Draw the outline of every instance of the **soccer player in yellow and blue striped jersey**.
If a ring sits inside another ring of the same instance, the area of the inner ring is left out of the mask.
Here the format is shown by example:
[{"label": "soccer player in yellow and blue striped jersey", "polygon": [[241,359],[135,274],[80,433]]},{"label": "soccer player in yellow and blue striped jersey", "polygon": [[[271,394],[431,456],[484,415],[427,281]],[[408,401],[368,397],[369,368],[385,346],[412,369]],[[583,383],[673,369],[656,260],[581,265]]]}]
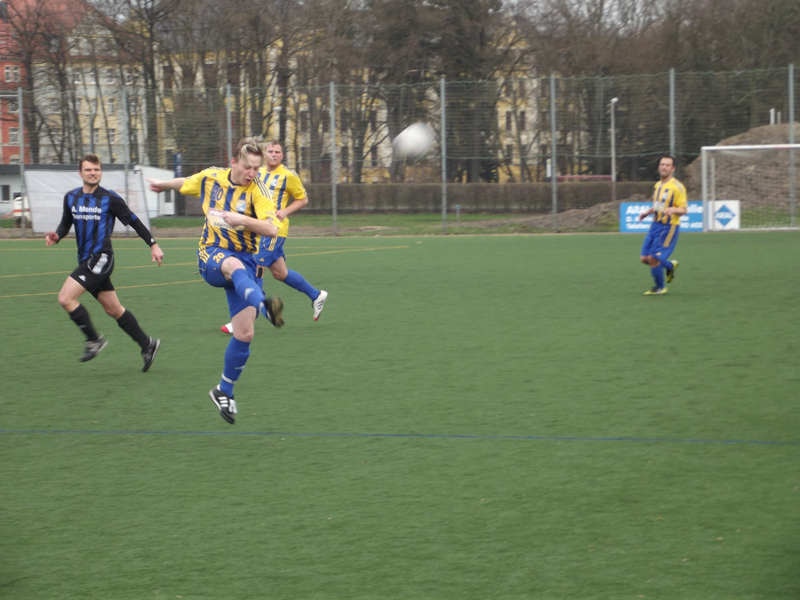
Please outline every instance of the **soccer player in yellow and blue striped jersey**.
[{"label": "soccer player in yellow and blue striped jersey", "polygon": [[640,221],[653,213],[655,216],[642,247],[640,261],[649,266],[656,285],[644,293],[647,295],[661,295],[666,293],[665,276],[666,270],[666,283],[673,280],[678,261],[669,259],[677,244],[680,226],[680,216],[687,213],[687,199],[685,187],[674,177],[675,167],[674,157],[666,155],[660,159],[658,168],[660,180],[655,184],[653,196],[653,206],[639,215]]},{"label": "soccer player in yellow and blue striped jersey", "polygon": [[263,157],[263,150],[254,137],[240,140],[229,169],[208,168],[188,178],[178,178],[166,181],[149,180],[151,189],[158,192],[174,188],[184,194],[199,196],[205,216],[205,222],[198,250],[199,271],[204,280],[212,286],[225,289],[231,317],[236,331],[225,352],[224,367],[220,383],[208,393],[227,423],[234,424],[237,410],[233,394],[233,387],[247,361],[254,332],[254,323],[259,311],[278,328],[282,325],[282,303],[279,297],[267,298],[255,280],[255,261],[253,257],[262,237],[274,237],[279,233],[275,221],[274,206],[269,193],[257,176]]},{"label": "soccer player in yellow and blue striped jersey", "polygon": [[[278,235],[273,238],[263,238],[256,255],[257,271],[257,282],[262,286],[264,270],[268,269],[274,278],[307,295],[312,302],[314,321],[318,320],[328,294],[326,290],[319,290],[310,285],[300,273],[287,268],[283,249],[289,230],[289,216],[306,206],[308,202],[306,191],[298,175],[283,165],[283,152],[280,142],[273,140],[265,143],[265,155],[266,165],[259,170],[258,177],[271,194],[276,206],[276,217],[279,223]],[[223,332],[232,333],[233,328],[232,322],[220,327]]]}]

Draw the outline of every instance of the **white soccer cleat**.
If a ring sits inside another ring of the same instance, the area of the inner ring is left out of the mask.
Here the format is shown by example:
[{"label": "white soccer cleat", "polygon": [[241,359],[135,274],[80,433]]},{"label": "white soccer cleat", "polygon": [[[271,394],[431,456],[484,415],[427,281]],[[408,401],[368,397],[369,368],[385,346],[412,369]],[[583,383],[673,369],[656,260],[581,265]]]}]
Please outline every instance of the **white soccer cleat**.
[{"label": "white soccer cleat", "polygon": [[317,321],[323,310],[325,301],[329,293],[321,289],[319,296],[312,302],[314,313],[313,320]]},{"label": "white soccer cleat", "polygon": [[233,329],[232,322],[225,325],[221,326],[220,330],[225,333],[229,334],[233,334]]}]

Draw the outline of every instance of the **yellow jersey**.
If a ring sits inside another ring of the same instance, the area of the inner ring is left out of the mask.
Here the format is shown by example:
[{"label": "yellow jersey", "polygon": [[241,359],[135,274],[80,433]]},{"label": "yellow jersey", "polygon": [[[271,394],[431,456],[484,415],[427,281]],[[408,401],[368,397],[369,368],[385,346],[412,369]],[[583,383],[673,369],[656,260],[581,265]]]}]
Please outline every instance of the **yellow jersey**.
[{"label": "yellow jersey", "polygon": [[255,178],[248,186],[234,185],[230,179],[231,168],[223,169],[212,167],[204,170],[186,179],[180,190],[181,194],[200,197],[205,218],[205,222],[199,246],[218,246],[224,249],[253,253],[259,249],[260,235],[241,226],[234,227],[226,223],[222,217],[223,211],[238,213],[275,224],[275,208],[270,193],[259,179]]},{"label": "yellow jersey", "polygon": [[[306,198],[306,191],[297,173],[281,164],[272,171],[268,171],[266,167],[262,167],[258,173],[258,177],[271,194],[277,210],[285,209],[292,201]],[[279,223],[278,237],[288,237],[289,219],[287,218]]]},{"label": "yellow jersey", "polygon": [[680,215],[674,214],[668,216],[663,214],[664,209],[672,207],[687,207],[687,202],[686,189],[678,180],[673,177],[664,183],[660,181],[655,184],[653,196],[653,207],[656,211],[654,221],[658,223],[676,225],[680,224]]}]

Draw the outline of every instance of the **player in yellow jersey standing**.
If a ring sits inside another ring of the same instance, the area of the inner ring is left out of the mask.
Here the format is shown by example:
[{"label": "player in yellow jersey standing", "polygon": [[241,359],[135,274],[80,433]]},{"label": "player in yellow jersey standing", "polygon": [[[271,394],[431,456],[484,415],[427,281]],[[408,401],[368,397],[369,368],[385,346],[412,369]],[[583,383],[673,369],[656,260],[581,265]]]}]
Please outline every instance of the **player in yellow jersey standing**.
[{"label": "player in yellow jersey standing", "polygon": [[677,244],[679,232],[680,216],[687,213],[687,199],[685,187],[674,177],[675,167],[674,157],[666,155],[660,159],[658,168],[660,180],[655,185],[652,207],[639,215],[640,221],[653,213],[655,216],[642,247],[640,261],[650,267],[655,283],[654,287],[645,292],[645,295],[661,295],[666,293],[665,278],[666,271],[666,282],[672,282],[679,261],[669,259]]},{"label": "player in yellow jersey standing", "polygon": [[224,420],[233,425],[237,409],[232,390],[250,354],[250,343],[254,335],[254,323],[259,311],[276,327],[282,326],[282,303],[279,297],[266,298],[260,286],[255,282],[256,268],[253,253],[257,250],[262,236],[269,238],[277,235],[278,227],[275,223],[274,205],[268,191],[257,177],[263,158],[263,150],[255,138],[250,137],[240,140],[229,169],[209,168],[187,178],[179,178],[165,181],[149,179],[151,190],[158,192],[173,188],[183,194],[200,197],[205,219],[205,223],[198,250],[199,271],[205,281],[213,286],[225,289],[229,306],[229,311],[236,332],[226,348],[221,382],[208,393]]},{"label": "player in yellow jersey standing", "polygon": [[[263,238],[255,258],[257,265],[257,283],[262,286],[264,272],[267,268],[274,278],[307,295],[312,302],[314,321],[318,320],[323,309],[328,293],[324,290],[318,290],[309,284],[301,274],[287,268],[283,246],[288,236],[289,216],[300,210],[309,203],[306,191],[298,175],[283,165],[283,152],[280,142],[273,140],[264,144],[266,165],[259,170],[258,176],[272,195],[276,208],[276,217],[279,222],[278,235],[273,238]],[[235,326],[232,322],[220,328],[227,333],[232,333]]]}]

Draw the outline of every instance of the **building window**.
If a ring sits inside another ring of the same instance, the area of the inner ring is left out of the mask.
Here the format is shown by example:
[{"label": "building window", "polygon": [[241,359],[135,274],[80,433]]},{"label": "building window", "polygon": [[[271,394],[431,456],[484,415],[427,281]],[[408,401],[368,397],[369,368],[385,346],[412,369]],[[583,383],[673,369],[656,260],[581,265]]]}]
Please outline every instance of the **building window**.
[{"label": "building window", "polygon": [[73,83],[76,84],[80,84],[82,80],[81,73],[81,69],[77,68],[73,68]]},{"label": "building window", "polygon": [[108,142],[111,146],[112,145],[116,143],[116,133],[115,129],[108,129],[107,134]]},{"label": "building window", "polygon": [[299,163],[298,168],[307,168],[309,160],[309,147],[300,147],[300,159]]},{"label": "building window", "polygon": [[17,113],[19,112],[18,101],[16,100],[8,100],[7,103],[7,112],[10,113]]},{"label": "building window", "polygon": [[116,78],[115,73],[113,68],[106,68],[104,71],[104,83],[111,85],[116,82]]},{"label": "building window", "polygon": [[508,132],[512,131],[512,128],[513,116],[511,111],[506,111],[505,114],[505,130]]},{"label": "building window", "polygon": [[93,128],[92,131],[92,140],[93,144],[98,144],[100,139],[99,132],[101,131],[97,128]]},{"label": "building window", "polygon": [[300,130],[303,134],[309,131],[309,116],[308,111],[304,110],[299,112],[300,122]]},{"label": "building window", "polygon": [[81,113],[82,103],[81,98],[75,98],[75,111],[76,115]]},{"label": "building window", "polygon": [[526,111],[520,111],[519,114],[519,126],[520,130],[525,130],[526,126]]},{"label": "building window", "polygon": [[342,169],[349,169],[350,166],[349,161],[349,146],[342,146],[340,149],[341,163]]},{"label": "building window", "polygon": [[138,110],[138,98],[136,97],[131,97],[127,99],[128,109],[131,114],[136,114]]},{"label": "building window", "polygon": [[116,100],[112,98],[111,98],[107,100],[107,114],[110,115],[114,115],[116,110]]},{"label": "building window", "polygon": [[20,160],[19,155],[12,155],[9,159],[9,164],[16,165],[20,164]]},{"label": "building window", "polygon": [[379,165],[379,161],[378,148],[377,146],[373,146],[371,149],[371,167],[378,167]]},{"label": "building window", "polygon": [[2,201],[5,202],[9,202],[10,200],[10,185],[4,185],[0,186],[2,190]]},{"label": "building window", "polygon": [[95,73],[93,69],[89,69],[87,72],[86,77],[86,83],[92,85],[96,83],[95,77]]},{"label": "building window", "polygon": [[506,156],[505,156],[507,164],[513,164],[513,153],[514,155],[513,149],[514,149],[513,145],[506,145],[506,150],[505,152]]},{"label": "building window", "polygon": [[20,66],[11,66],[7,65],[4,69],[4,77],[6,82],[20,82]]},{"label": "building window", "polygon": [[346,110],[342,110],[340,114],[340,129],[345,130],[350,129],[350,113]]},{"label": "building window", "polygon": [[369,116],[369,122],[371,131],[374,132],[377,130],[377,116],[375,111],[370,111]]},{"label": "building window", "polygon": [[526,94],[526,85],[524,80],[520,80],[518,88],[519,90],[519,96],[524,98]]},{"label": "building window", "polygon": [[9,136],[8,143],[11,144],[19,144],[19,128],[15,127],[13,128],[9,128],[8,131]]}]

